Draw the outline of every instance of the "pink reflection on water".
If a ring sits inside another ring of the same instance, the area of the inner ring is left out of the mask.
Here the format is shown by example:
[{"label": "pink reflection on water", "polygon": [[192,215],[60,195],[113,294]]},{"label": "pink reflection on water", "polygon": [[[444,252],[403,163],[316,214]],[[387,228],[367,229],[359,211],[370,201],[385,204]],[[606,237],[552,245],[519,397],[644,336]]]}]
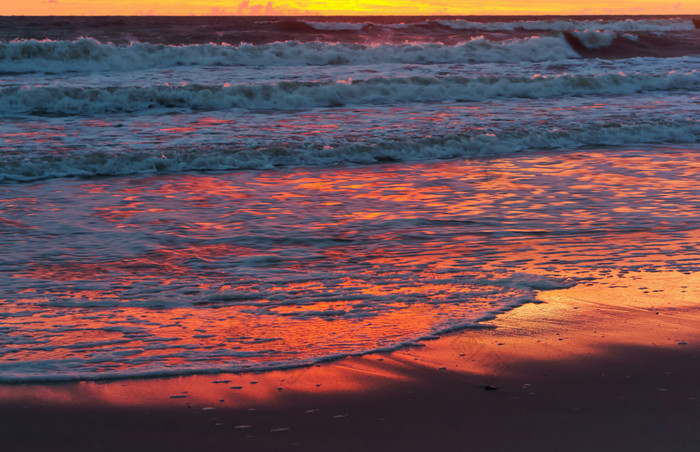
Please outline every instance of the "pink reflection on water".
[{"label": "pink reflection on water", "polygon": [[4,141],[6,145],[15,146],[27,143],[60,143],[61,138],[68,136],[68,132],[62,126],[56,125],[47,126],[43,124],[27,122],[20,124],[21,131],[17,132],[0,133],[0,142]]}]

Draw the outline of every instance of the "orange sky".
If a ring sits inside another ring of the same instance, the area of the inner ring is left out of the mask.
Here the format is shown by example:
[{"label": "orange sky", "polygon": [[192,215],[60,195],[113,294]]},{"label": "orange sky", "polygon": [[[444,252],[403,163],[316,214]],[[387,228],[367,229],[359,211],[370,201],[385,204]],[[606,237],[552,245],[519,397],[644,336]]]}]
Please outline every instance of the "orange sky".
[{"label": "orange sky", "polygon": [[140,15],[144,14],[167,15],[376,15],[388,14],[413,15],[445,14],[450,15],[583,14],[700,14],[700,5],[696,0],[677,2],[662,2],[658,0],[588,0],[584,2],[541,0],[371,0],[193,0],[26,0],[20,1],[0,0],[0,15]]}]

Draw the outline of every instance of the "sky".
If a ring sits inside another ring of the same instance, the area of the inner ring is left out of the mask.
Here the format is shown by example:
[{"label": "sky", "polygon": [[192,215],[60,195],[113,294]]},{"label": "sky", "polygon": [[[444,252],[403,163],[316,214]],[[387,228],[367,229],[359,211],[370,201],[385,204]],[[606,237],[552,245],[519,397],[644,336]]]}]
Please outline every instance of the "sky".
[{"label": "sky", "polygon": [[700,14],[700,2],[693,0],[682,2],[665,2],[658,0],[590,0],[583,2],[544,0],[340,0],[126,0],[26,0],[20,1],[0,0],[0,15],[385,15],[461,15],[584,14]]}]

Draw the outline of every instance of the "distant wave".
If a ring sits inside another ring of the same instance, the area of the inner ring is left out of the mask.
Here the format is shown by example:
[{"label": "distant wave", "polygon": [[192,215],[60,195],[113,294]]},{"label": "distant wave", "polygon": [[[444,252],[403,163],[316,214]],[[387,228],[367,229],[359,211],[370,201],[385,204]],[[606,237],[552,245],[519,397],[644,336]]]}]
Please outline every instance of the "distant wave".
[{"label": "distant wave", "polygon": [[206,44],[177,46],[136,43],[126,46],[103,43],[91,38],[83,38],[76,41],[43,41],[29,40],[0,43],[0,72],[9,73],[90,71],[136,70],[180,66],[263,66],[330,65],[391,63],[420,64],[479,62],[512,62],[557,60],[579,57],[562,37],[543,37],[495,42],[482,38],[476,38],[462,44],[451,46],[436,44],[379,45],[371,46],[357,44],[310,42],[312,43],[287,42],[259,45],[246,45]]},{"label": "distant wave", "polygon": [[440,24],[454,29],[486,31],[507,31],[518,30],[541,31],[604,30],[623,32],[658,32],[689,31],[695,28],[693,20],[676,18],[677,19],[648,19],[637,20],[633,19],[619,20],[566,20],[562,19],[500,22],[477,22],[459,19],[449,20],[437,20]]},{"label": "distant wave", "polygon": [[368,164],[391,161],[421,161],[461,157],[465,158],[503,156],[534,149],[574,149],[583,147],[683,143],[700,143],[700,120],[646,120],[639,121],[592,123],[562,128],[492,130],[487,132],[475,130],[462,133],[439,136],[392,138],[378,139],[370,142],[344,141],[303,144],[228,143],[202,146],[196,143],[184,143],[179,146],[156,146],[150,149],[140,149],[110,153],[107,148],[73,153],[63,153],[59,160],[51,153],[40,156],[6,156],[0,171],[0,181],[25,182],[52,178],[73,177],[113,176],[193,171],[222,171],[238,169],[268,169],[287,166],[331,166],[341,164]]},{"label": "distant wave", "polygon": [[329,22],[307,21],[300,21],[310,26],[314,29],[320,31],[359,31],[371,26],[376,26],[380,27],[383,25],[370,22]]},{"label": "distant wave", "polygon": [[518,30],[533,31],[551,31],[592,30],[606,30],[622,32],[671,32],[692,30],[696,27],[691,19],[677,18],[670,19],[642,19],[609,20],[602,19],[588,20],[546,19],[484,22],[464,19],[441,19],[410,23],[381,23],[369,21],[364,22],[344,21],[317,21],[303,20],[299,21],[318,31],[358,31],[365,30],[371,27],[404,30],[412,28],[418,29],[433,28],[437,26],[455,30],[478,31],[514,31]]},{"label": "distant wave", "polygon": [[[127,71],[186,66],[314,66],[393,63],[405,64],[468,63],[490,62],[507,63],[557,61],[573,58],[590,57],[678,56],[700,54],[697,41],[693,37],[667,36],[642,34],[610,29],[579,29],[543,36],[501,40],[493,40],[483,36],[476,36],[454,45],[434,43],[382,44],[373,45],[350,43],[307,42],[289,41],[255,45],[205,44],[171,45],[133,42],[128,45],[117,45],[86,37],[72,41],[32,40],[17,40],[0,44],[0,74]],[[614,56],[596,50],[616,47],[621,47]]]},{"label": "distant wave", "polygon": [[[482,36],[465,37],[465,42],[451,45],[436,43],[380,44],[372,45],[353,43],[304,42],[290,41],[256,45],[204,44],[170,45],[133,42],[128,45],[107,44],[88,37],[70,41],[36,40],[16,40],[0,44],[0,73],[52,73],[93,71],[127,71],[180,66],[293,66],[371,64],[390,63],[413,64],[496,62],[506,63],[556,61],[572,58],[604,56],[590,53],[589,50],[610,47],[613,41],[640,41],[636,48],[627,47],[618,57],[629,57],[647,54],[657,56],[675,56],[700,53],[696,40],[686,37],[636,34],[642,27],[634,20],[635,26],[621,27],[568,29],[562,25],[563,33],[515,39],[495,40]],[[339,27],[343,24],[323,23],[325,27]],[[572,43],[571,36],[576,37],[576,43]]]},{"label": "distant wave", "polygon": [[284,82],[272,84],[220,86],[192,84],[181,86],[158,85],[149,87],[129,86],[104,87],[34,86],[0,88],[0,111],[5,115],[85,116],[116,113],[183,111],[206,111],[235,109],[258,110],[286,110],[329,107],[373,105],[390,105],[415,102],[480,101],[496,98],[542,98],[564,96],[599,95],[619,95],[647,92],[700,89],[700,70],[684,73],[673,72],[663,75],[609,73],[601,75],[575,75],[520,77],[399,77],[378,77],[366,79],[331,82]]}]

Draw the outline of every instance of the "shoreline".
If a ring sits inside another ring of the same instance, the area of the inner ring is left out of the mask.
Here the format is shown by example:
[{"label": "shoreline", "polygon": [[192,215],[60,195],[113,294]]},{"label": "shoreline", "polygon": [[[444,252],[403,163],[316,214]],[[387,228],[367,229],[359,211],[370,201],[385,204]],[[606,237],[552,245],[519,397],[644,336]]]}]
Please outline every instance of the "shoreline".
[{"label": "shoreline", "polygon": [[693,450],[700,437],[694,421],[700,413],[700,388],[695,384],[700,373],[700,307],[692,304],[700,294],[700,276],[668,271],[631,273],[620,277],[610,277],[564,289],[540,292],[541,304],[526,304],[484,323],[496,328],[471,329],[447,334],[422,346],[337,360],[309,367],[259,373],[206,375],[168,378],[0,386],[0,433],[8,450],[385,450],[390,447],[405,450],[592,450]]}]

